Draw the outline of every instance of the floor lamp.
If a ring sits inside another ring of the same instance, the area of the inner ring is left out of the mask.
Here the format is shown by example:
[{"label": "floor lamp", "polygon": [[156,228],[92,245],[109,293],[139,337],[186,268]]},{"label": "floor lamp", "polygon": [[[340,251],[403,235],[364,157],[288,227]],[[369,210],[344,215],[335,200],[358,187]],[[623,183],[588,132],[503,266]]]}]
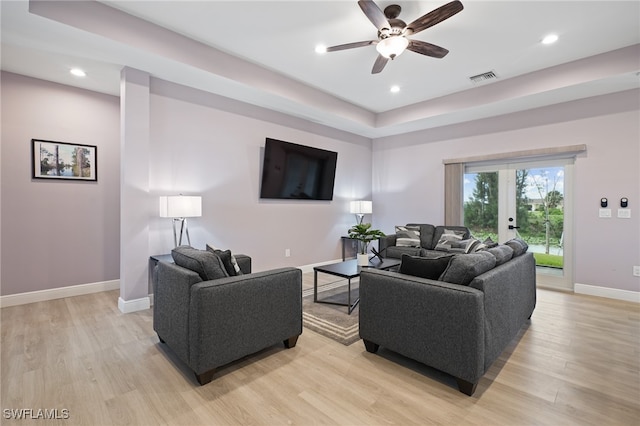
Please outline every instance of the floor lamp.
[{"label": "floor lamp", "polygon": [[[173,219],[174,244],[176,247],[182,244],[183,234],[186,234],[186,238],[189,245],[191,245],[187,222],[187,217],[199,217],[202,215],[201,196],[185,196],[180,195],[176,196],[160,196],[160,217]],[[177,229],[178,222],[180,225],[180,234],[178,240]]]}]

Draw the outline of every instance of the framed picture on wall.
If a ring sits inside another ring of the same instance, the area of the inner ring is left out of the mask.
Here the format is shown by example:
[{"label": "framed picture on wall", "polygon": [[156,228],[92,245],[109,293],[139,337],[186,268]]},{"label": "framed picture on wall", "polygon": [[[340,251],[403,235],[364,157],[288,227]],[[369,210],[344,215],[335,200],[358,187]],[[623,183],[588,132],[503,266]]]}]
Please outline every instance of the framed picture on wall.
[{"label": "framed picture on wall", "polygon": [[97,146],[59,142],[46,140],[32,139],[32,177],[39,179],[57,179],[68,180],[97,181]]}]

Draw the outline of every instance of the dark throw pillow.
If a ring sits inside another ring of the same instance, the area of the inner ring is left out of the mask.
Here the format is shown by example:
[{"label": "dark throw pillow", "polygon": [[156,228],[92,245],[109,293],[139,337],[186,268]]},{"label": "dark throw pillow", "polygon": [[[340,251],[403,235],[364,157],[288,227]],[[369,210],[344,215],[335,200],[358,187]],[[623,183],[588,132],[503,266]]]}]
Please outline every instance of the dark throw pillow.
[{"label": "dark throw pillow", "polygon": [[399,271],[400,273],[430,279],[437,280],[447,267],[449,262],[453,255],[445,255],[437,257],[428,258],[403,254],[401,259],[401,263]]},{"label": "dark throw pillow", "polygon": [[438,280],[451,283],[465,285],[469,285],[475,277],[494,268],[496,264],[496,258],[490,253],[486,251],[468,254],[456,254],[450,261],[446,269]]},{"label": "dark throw pillow", "polygon": [[514,238],[514,239],[507,241],[505,244],[513,249],[513,256],[514,258],[519,256],[525,253],[528,249],[528,244],[523,240],[519,238]]},{"label": "dark throw pillow", "polygon": [[499,245],[495,242],[490,238],[492,237],[487,237],[482,243],[484,244],[486,248],[493,248]]},{"label": "dark throw pillow", "polygon": [[229,276],[236,276],[236,272],[231,261],[231,251],[229,250],[221,251],[223,250],[217,250],[213,251],[221,260],[226,271]]},{"label": "dark throw pillow", "polygon": [[213,253],[217,254],[220,258],[229,276],[243,275],[243,273],[238,265],[235,257],[230,250],[220,250],[209,244],[206,245],[206,250]]},{"label": "dark throw pillow", "polygon": [[203,250],[199,250],[189,246],[180,246],[173,249],[171,253],[176,265],[186,268],[195,272],[205,281],[221,278],[229,276],[219,256],[211,252]]},{"label": "dark throw pillow", "polygon": [[496,266],[503,264],[510,260],[513,256],[514,251],[510,246],[504,245],[499,245],[492,248],[487,249],[487,251],[495,256],[496,260]]}]

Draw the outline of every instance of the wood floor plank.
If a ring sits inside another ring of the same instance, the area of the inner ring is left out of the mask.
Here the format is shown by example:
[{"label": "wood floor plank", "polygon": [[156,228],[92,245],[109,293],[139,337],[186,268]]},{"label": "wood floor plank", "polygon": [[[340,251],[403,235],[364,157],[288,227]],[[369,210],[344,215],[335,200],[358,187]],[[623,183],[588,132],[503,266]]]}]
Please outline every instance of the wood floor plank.
[{"label": "wood floor plank", "polygon": [[[306,329],[294,348],[286,350],[281,343],[218,369],[211,383],[199,387],[192,372],[164,344],[160,344],[152,328],[152,309],[124,315],[117,308],[118,291],[114,291],[4,308],[0,312],[0,355],[1,399],[2,409],[68,409],[70,417],[64,425],[128,424],[133,425],[227,425],[238,424],[273,425],[398,424],[443,425],[454,424],[477,425],[635,425],[640,417],[640,314],[639,304],[539,289],[537,306],[532,319],[481,379],[473,398],[458,392],[454,378],[383,348],[376,355],[366,352],[361,340],[347,347]],[[61,424],[40,419],[20,420],[21,425]],[[313,273],[304,274],[303,288],[313,288]],[[335,277],[320,275],[321,283],[341,285]]]}]

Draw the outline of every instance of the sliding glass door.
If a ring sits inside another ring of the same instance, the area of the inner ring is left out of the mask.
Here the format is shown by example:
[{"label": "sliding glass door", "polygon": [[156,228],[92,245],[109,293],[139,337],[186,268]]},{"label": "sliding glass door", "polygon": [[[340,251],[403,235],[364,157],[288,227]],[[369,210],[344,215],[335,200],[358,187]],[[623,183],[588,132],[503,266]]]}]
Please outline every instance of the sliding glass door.
[{"label": "sliding glass door", "polygon": [[515,237],[523,238],[529,245],[529,251],[533,251],[538,269],[538,282],[543,285],[567,289],[572,288],[571,262],[567,255],[571,253],[567,248],[567,236],[571,235],[570,224],[567,220],[571,206],[570,186],[572,169],[572,161],[568,159],[525,163],[482,165],[467,165],[464,176],[464,223],[476,238],[483,240],[488,238],[501,243]]}]

